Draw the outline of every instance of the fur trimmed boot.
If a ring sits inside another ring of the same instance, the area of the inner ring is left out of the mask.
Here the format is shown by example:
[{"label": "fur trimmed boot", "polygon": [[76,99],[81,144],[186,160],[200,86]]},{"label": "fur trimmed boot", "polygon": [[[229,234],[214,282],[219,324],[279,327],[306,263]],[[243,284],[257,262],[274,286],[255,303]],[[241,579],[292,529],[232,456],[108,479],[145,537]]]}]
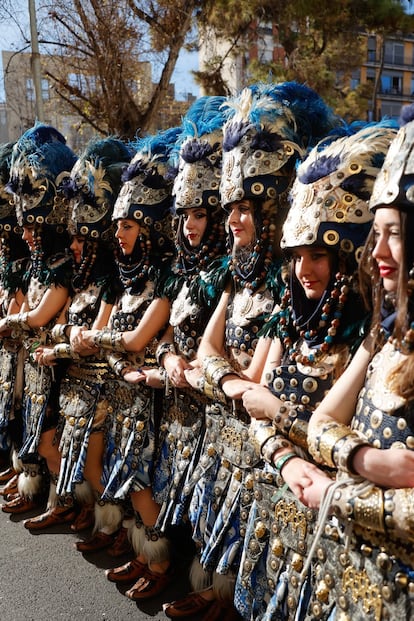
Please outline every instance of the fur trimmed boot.
[{"label": "fur trimmed boot", "polygon": [[76,514],[73,505],[73,498],[69,496],[62,497],[57,495],[56,490],[56,486],[58,478],[58,474],[50,473],[50,485],[46,511],[42,514],[33,518],[24,521],[24,527],[32,531],[40,531],[54,526],[68,523],[72,521]]},{"label": "fur trimmed boot", "polygon": [[82,552],[95,552],[109,547],[114,543],[117,533],[121,525],[123,513],[119,503],[99,500],[95,502],[94,509],[95,524],[92,538],[88,540],[76,542],[75,547]]},{"label": "fur trimmed boot", "polygon": [[88,529],[93,526],[95,521],[94,498],[93,490],[88,481],[85,480],[81,483],[75,485],[75,498],[80,508],[78,513],[70,527],[72,531],[76,532]]},{"label": "fur trimmed boot", "polygon": [[21,514],[33,510],[41,504],[44,490],[44,475],[42,463],[24,463],[22,472],[18,475],[17,486],[17,495],[2,505],[2,511],[6,513],[15,514]]}]

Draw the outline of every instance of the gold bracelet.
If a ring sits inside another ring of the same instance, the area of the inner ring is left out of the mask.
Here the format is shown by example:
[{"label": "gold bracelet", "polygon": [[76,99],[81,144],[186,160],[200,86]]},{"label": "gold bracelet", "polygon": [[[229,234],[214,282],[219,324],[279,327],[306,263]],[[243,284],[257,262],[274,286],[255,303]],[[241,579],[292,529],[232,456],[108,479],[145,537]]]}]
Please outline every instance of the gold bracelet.
[{"label": "gold bracelet", "polygon": [[292,424],[289,430],[288,437],[292,442],[295,445],[305,449],[306,451],[308,448],[308,443],[307,439],[308,433],[308,422],[300,419],[295,419]]},{"label": "gold bracelet", "polygon": [[330,467],[334,468],[336,464],[333,459],[333,451],[335,446],[338,441],[352,433],[349,427],[345,425],[337,423],[329,423],[324,426],[317,442],[316,450],[319,454],[320,460]]},{"label": "gold bracelet", "polygon": [[220,386],[221,381],[225,375],[233,374],[238,375],[237,373],[231,364],[226,358],[219,356],[206,356],[203,362],[203,372],[207,382],[212,385]]},{"label": "gold bracelet", "polygon": [[122,341],[123,333],[109,330],[100,330],[95,333],[93,339],[94,345],[100,349],[112,350],[118,352],[125,353],[125,349]]}]

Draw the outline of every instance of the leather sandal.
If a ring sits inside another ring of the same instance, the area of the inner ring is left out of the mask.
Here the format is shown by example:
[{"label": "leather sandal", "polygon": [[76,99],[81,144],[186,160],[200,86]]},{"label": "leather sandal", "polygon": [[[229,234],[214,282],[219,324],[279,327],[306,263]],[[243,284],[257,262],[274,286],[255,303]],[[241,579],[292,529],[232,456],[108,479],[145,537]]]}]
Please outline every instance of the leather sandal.
[{"label": "leather sandal", "polygon": [[79,541],[75,543],[75,546],[78,551],[85,552],[93,552],[101,550],[106,548],[110,546],[114,541],[114,534],[107,534],[99,530],[91,539],[84,541]]},{"label": "leather sandal", "polygon": [[4,485],[17,474],[13,467],[10,467],[0,473],[0,485]]},{"label": "leather sandal", "polygon": [[87,505],[83,505],[79,513],[75,518],[73,522],[70,527],[72,531],[76,532],[88,529],[94,525],[95,518],[94,513],[94,507]]},{"label": "leather sandal", "polygon": [[166,616],[170,618],[191,617],[207,609],[214,603],[214,599],[210,600],[205,599],[199,592],[192,592],[183,598],[163,605],[163,609]]},{"label": "leather sandal", "polygon": [[132,582],[145,575],[147,569],[147,565],[140,562],[137,558],[119,567],[115,568],[106,570],[105,574],[109,581],[117,583],[121,583]]},{"label": "leather sandal", "polygon": [[72,521],[75,515],[75,513],[72,507],[56,507],[51,509],[50,509],[42,514],[33,518],[25,520],[24,523],[25,528],[35,531],[42,530],[57,525],[68,523]]},{"label": "leather sandal", "polygon": [[114,557],[118,557],[123,555],[132,551],[132,546],[130,540],[128,536],[128,529],[124,527],[121,527],[115,540],[113,544],[108,548],[107,552],[110,556]]},{"label": "leather sandal", "polygon": [[36,508],[39,508],[39,504],[38,500],[25,498],[22,496],[18,495],[10,501],[3,504],[1,508],[3,512],[13,514],[19,514],[31,511]]},{"label": "leather sandal", "polygon": [[3,497],[14,494],[18,492],[18,481],[19,475],[15,474],[4,486],[0,491],[0,495],[3,495]]},{"label": "leather sandal", "polygon": [[130,599],[135,601],[149,599],[157,595],[166,589],[172,580],[174,574],[171,567],[163,574],[154,573],[148,568],[143,576],[136,582],[132,588],[126,591],[125,595]]}]

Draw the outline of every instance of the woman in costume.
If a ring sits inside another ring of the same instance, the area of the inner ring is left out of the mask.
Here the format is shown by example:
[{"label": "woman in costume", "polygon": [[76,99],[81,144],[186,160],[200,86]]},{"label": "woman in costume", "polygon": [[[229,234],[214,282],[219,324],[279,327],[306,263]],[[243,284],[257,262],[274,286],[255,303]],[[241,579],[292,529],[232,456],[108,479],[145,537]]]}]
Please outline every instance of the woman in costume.
[{"label": "woman in costume", "polygon": [[[197,446],[202,441],[205,403],[190,388],[183,373],[195,358],[199,341],[218,297],[218,290],[209,280],[209,271],[213,261],[225,253],[225,231],[219,200],[222,128],[225,117],[221,107],[226,99],[222,97],[202,97],[193,104],[183,121],[179,143],[174,151],[179,155],[179,167],[173,190],[175,198],[177,258],[165,290],[171,304],[170,322],[167,330],[162,337],[156,351],[157,360],[164,378],[166,373],[170,388],[166,392],[159,444],[162,444],[153,477],[154,497],[161,507],[157,523],[164,532],[169,526],[182,524],[187,507],[190,490],[183,487]],[[108,579],[119,584],[133,581],[141,566],[133,561],[107,572]],[[146,381],[152,381],[149,374]]]},{"label": "woman in costume", "polygon": [[[79,337],[81,348],[97,348],[106,356],[113,372],[105,378],[104,392],[110,416],[105,436],[103,474],[98,490],[100,497],[95,506],[95,533],[91,540],[77,543],[78,550],[87,552],[106,547],[114,541],[114,534],[121,524],[122,518],[121,505],[130,500],[134,511],[134,520],[138,527],[132,531],[132,543],[137,556],[135,560],[140,569],[138,582],[125,593],[132,599],[144,599],[154,596],[170,582],[172,575],[169,556],[169,541],[155,525],[160,508],[153,498],[151,483],[155,447],[162,405],[162,392],[147,385],[144,369],[155,365],[156,337],[168,322],[170,306],[167,298],[161,296],[164,281],[170,270],[174,251],[171,208],[172,202],[172,180],[169,176],[169,162],[170,152],[178,136],[178,129],[173,129],[141,140],[137,144],[137,152],[123,176],[124,182],[114,208],[113,219],[116,224],[116,237],[120,246],[119,269],[123,291],[117,301],[107,329],[83,331]],[[129,527],[130,519],[123,526]]]},{"label": "woman in costume", "polygon": [[[361,123],[341,130],[342,138],[334,134],[316,146],[299,166],[291,194],[291,207],[284,225],[281,245],[289,259],[283,277],[285,283],[281,301],[262,333],[273,338],[264,370],[262,386],[249,386],[246,392],[239,386],[244,405],[252,418],[251,432],[265,463],[264,468],[255,470],[253,487],[255,499],[250,512],[236,588],[235,604],[245,620],[303,619],[307,592],[299,578],[311,542],[317,516],[301,503],[303,483],[312,464],[307,448],[307,425],[314,409],[342,372],[359,345],[368,326],[368,314],[358,290],[357,268],[364,243],[371,227],[372,216],[367,206],[374,182],[396,130],[391,122],[361,127]],[[237,381],[223,379],[223,390],[235,392]]]},{"label": "woman in costume", "polygon": [[56,321],[68,301],[72,265],[68,251],[69,241],[66,229],[68,212],[67,202],[61,191],[62,181],[68,177],[76,159],[62,135],[54,127],[38,124],[23,134],[14,146],[11,165],[9,187],[12,191],[19,225],[23,227],[23,237],[30,251],[30,264],[26,274],[25,297],[19,313],[11,314],[0,321],[0,335],[18,334],[22,336],[25,350],[22,409],[23,419],[23,442],[19,452],[23,465],[23,470],[18,479],[18,496],[2,506],[2,510],[8,513],[23,513],[36,507],[44,489],[44,479],[42,475],[57,471],[58,465],[55,461],[53,451],[49,452],[58,415],[57,398],[61,367],[57,367],[52,371],[39,366],[33,357],[34,349],[47,338],[48,331]]},{"label": "woman in costume", "polygon": [[[26,244],[21,238],[21,229],[19,229],[12,197],[6,187],[9,180],[12,151],[14,143],[6,143],[0,147],[0,317],[19,312],[24,297],[23,290],[23,277],[26,270],[29,252]],[[22,342],[17,339],[4,338],[1,343],[0,356],[0,455],[4,456],[4,463],[9,466],[4,472],[0,473],[0,485],[7,483],[6,487],[2,490],[3,496],[12,492],[17,484],[17,472],[22,468],[17,459],[17,452],[21,444],[22,423],[21,418],[21,390],[23,362]]]},{"label": "woman in costume", "polygon": [[249,418],[240,401],[227,400],[219,383],[226,374],[239,373],[253,381],[259,381],[257,369],[250,363],[258,341],[258,334],[278,298],[276,275],[281,262],[277,257],[282,224],[287,212],[287,196],[293,179],[296,161],[304,155],[310,136],[320,138],[330,130],[334,122],[333,116],[321,99],[309,88],[293,83],[246,88],[237,99],[229,102],[235,109],[235,113],[224,127],[221,201],[226,212],[232,253],[229,263],[229,281],[202,339],[198,354],[203,370],[203,377],[198,379],[198,372],[186,372],[187,379],[211,399],[206,412],[206,431],[200,458],[193,474],[196,483],[189,512],[195,542],[201,550],[198,564],[194,562],[191,575],[194,592],[183,601],[172,603],[166,612],[170,617],[185,616],[184,611],[207,608],[207,619],[233,619],[234,572],[239,556],[240,543],[245,531],[245,516],[251,501],[249,482],[251,469],[260,459],[249,439],[248,428]]},{"label": "woman in costume", "polygon": [[[76,531],[85,529],[93,524],[94,499],[91,487],[87,480],[90,470],[101,472],[101,451],[95,456],[94,445],[101,447],[107,413],[104,400],[101,396],[102,388],[108,367],[107,362],[92,355],[81,357],[74,355],[70,345],[70,338],[81,327],[100,329],[107,325],[117,292],[117,274],[114,253],[113,224],[111,218],[113,209],[121,184],[121,175],[131,158],[131,153],[124,143],[114,138],[98,139],[94,138],[87,146],[72,169],[70,178],[63,189],[72,209],[68,229],[71,236],[71,248],[73,256],[73,274],[71,284],[71,298],[64,317],[64,323],[58,323],[52,328],[50,338],[54,345],[38,347],[33,355],[40,365],[55,365],[59,359],[71,360],[60,386],[59,405],[61,414],[54,443],[56,459],[60,464],[59,470],[51,474],[51,491],[46,512],[25,522],[25,527],[36,531],[58,524],[73,521],[72,529]],[[74,521],[74,501],[81,507]],[[98,467],[94,467],[97,459]]]},{"label": "woman in costume", "polygon": [[[414,614],[412,595],[414,589],[413,538],[412,514],[413,510],[413,371],[414,315],[413,298],[413,180],[414,106],[407,106],[403,111],[403,125],[391,145],[381,171],[375,183],[370,203],[374,216],[373,228],[361,264],[364,272],[372,279],[373,315],[371,334],[360,348],[349,367],[328,394],[311,419],[308,432],[309,448],[316,461],[337,469],[336,481],[331,486],[311,473],[311,483],[304,491],[306,501],[313,507],[323,497],[319,518],[320,536],[308,554],[315,578],[308,618],[314,618],[313,611],[325,607],[333,610],[331,619],[412,619]],[[337,518],[337,528],[324,529],[325,515],[333,510]]]}]

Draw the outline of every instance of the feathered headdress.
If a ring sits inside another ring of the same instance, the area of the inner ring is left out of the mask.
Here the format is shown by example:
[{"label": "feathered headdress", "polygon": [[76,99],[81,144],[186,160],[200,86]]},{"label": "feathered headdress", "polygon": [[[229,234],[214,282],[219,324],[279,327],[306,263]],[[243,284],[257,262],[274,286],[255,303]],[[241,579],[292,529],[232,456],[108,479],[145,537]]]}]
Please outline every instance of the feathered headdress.
[{"label": "feathered headdress", "polygon": [[16,143],[13,150],[10,174],[9,188],[14,195],[15,206],[19,224],[35,224],[66,225],[68,214],[68,206],[65,198],[61,191],[61,185],[63,180],[68,177],[76,159],[72,150],[66,145],[66,141],[62,134],[52,127],[38,123],[22,135]]},{"label": "feathered headdress", "polygon": [[278,84],[262,85],[254,85],[243,90],[239,96],[229,101],[228,106],[234,109],[234,114],[224,127],[223,150],[223,170],[221,184],[221,199],[223,206],[245,198],[267,200],[285,197],[293,179],[295,163],[305,155],[307,149],[329,133],[340,121],[317,94],[312,89],[294,82],[287,82]]},{"label": "feathered headdress", "polygon": [[345,256],[351,256],[358,261],[368,233],[371,227],[372,215],[367,207],[375,181],[380,170],[390,144],[397,132],[396,124],[391,121],[384,121],[379,123],[369,124],[362,128],[360,123],[353,127],[349,125],[349,135],[335,139],[335,135],[316,146],[297,170],[297,175],[291,193],[291,206],[284,224],[281,247],[285,249],[310,245],[322,245],[338,251]]},{"label": "feathered headdress", "polygon": [[69,227],[72,232],[93,238],[105,237],[112,226],[112,211],[121,186],[121,175],[131,160],[132,152],[121,140],[114,138],[94,139],[89,143],[73,167],[70,178],[64,188],[65,194],[70,200],[71,211]]},{"label": "feathered headdress", "polygon": [[182,217],[178,218],[176,241],[178,254],[176,268],[186,273],[202,271],[215,258],[225,253],[226,235],[221,207],[219,190],[221,174],[223,125],[227,116],[223,105],[227,99],[216,96],[212,97],[207,96],[197,99],[189,109],[183,121],[180,139],[177,143],[178,170],[173,189],[175,211],[179,217],[187,209],[201,207],[207,210],[207,225],[199,248],[191,248],[183,233],[184,222]]},{"label": "feathered headdress", "polygon": [[16,214],[12,195],[7,188],[7,185],[9,181],[11,160],[14,143],[10,142],[0,146],[0,231],[5,230],[12,230],[17,224]]},{"label": "feathered headdress", "polygon": [[141,234],[151,241],[152,250],[165,252],[173,243],[172,218],[172,195],[173,177],[171,173],[171,153],[180,133],[180,128],[173,128],[139,140],[135,145],[136,153],[127,169],[123,173],[122,178],[123,184],[115,204],[112,219],[132,219],[139,223],[141,228]]},{"label": "feathered headdress", "polygon": [[369,205],[373,211],[381,205],[391,205],[396,208],[404,210],[411,209],[414,204],[414,103],[403,107],[401,112],[400,121],[401,126],[389,149],[381,170],[377,177],[372,193]]},{"label": "feathered headdress", "polygon": [[179,166],[173,189],[173,194],[175,198],[175,209],[177,213],[183,209],[202,206],[210,210],[216,211],[220,204],[219,190],[221,174],[223,126],[227,116],[224,109],[225,97],[210,97],[206,96],[200,98],[191,106],[183,120],[179,145]]}]

